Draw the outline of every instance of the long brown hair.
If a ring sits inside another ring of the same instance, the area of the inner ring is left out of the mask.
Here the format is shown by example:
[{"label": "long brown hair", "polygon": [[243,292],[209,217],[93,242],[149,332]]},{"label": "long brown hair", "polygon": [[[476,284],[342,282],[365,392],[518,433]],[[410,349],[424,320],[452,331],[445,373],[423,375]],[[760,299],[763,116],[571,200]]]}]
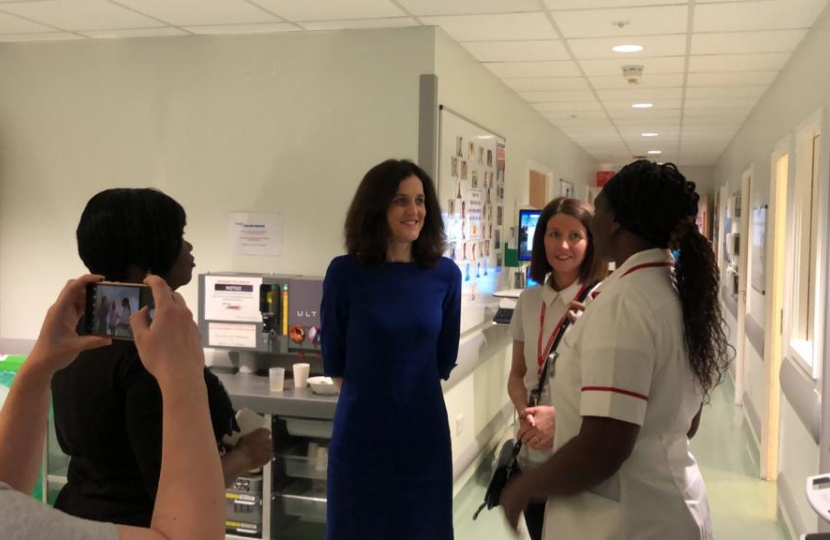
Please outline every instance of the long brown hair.
[{"label": "long brown hair", "polygon": [[427,173],[414,163],[408,160],[389,159],[375,166],[366,173],[357,190],[348,211],[344,227],[346,251],[356,255],[363,264],[376,266],[386,261],[390,232],[387,220],[387,211],[398,191],[399,186],[402,181],[413,176],[419,178],[423,185],[426,212],[423,225],[418,238],[412,245],[412,260],[423,267],[433,267],[444,251],[446,240],[443,221],[434,183]]},{"label": "long brown hair", "polygon": [[557,214],[562,213],[576,218],[586,230],[588,244],[583,261],[580,266],[579,281],[583,283],[590,283],[600,281],[606,277],[608,272],[608,265],[595,256],[592,234],[590,230],[590,224],[594,211],[593,207],[586,202],[574,198],[559,197],[548,203],[542,212],[536,227],[533,240],[530,270],[530,277],[539,283],[543,283],[548,273],[555,271],[549,263],[547,259],[544,242],[547,224],[550,219]]}]

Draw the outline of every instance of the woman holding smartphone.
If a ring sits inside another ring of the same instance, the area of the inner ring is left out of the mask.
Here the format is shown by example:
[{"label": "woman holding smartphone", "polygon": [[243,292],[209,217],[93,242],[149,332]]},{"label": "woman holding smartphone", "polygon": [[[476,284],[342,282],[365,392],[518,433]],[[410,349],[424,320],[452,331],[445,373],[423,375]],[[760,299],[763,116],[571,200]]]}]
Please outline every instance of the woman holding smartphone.
[{"label": "woman holding smartphone", "polygon": [[[56,432],[61,449],[70,457],[67,483],[58,496],[55,507],[77,517],[145,527],[150,525],[161,470],[162,400],[158,382],[145,368],[132,341],[116,339],[111,345],[81,353],[74,363],[54,375],[52,387]],[[189,283],[195,266],[191,244],[183,238],[186,216],[183,207],[170,197],[154,189],[110,189],[95,195],[87,204],[77,229],[78,249],[82,260],[92,273],[105,276],[107,281],[141,284],[148,273],[159,275],[173,291]],[[241,439],[237,446],[221,458],[226,485],[244,471],[261,466],[270,458],[271,442],[268,430],[258,430]],[[212,424],[218,451],[220,439],[234,428],[234,412],[229,398],[217,377],[204,369]]]}]

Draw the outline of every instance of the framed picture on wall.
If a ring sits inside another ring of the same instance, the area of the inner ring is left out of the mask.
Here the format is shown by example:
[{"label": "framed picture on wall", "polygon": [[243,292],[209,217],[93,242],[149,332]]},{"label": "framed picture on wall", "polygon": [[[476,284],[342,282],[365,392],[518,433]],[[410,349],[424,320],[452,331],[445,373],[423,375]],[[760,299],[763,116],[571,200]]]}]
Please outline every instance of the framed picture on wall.
[{"label": "framed picture on wall", "polygon": [[560,179],[560,195],[564,197],[574,198],[576,197],[575,186],[572,182],[565,181],[564,179]]}]

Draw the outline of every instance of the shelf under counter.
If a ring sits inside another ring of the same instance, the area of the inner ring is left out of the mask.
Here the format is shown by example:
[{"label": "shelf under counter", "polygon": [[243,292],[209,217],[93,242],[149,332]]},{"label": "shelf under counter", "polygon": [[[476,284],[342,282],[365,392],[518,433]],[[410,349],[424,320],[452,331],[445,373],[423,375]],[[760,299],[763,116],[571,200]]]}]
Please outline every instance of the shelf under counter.
[{"label": "shelf under counter", "polygon": [[327,396],[314,394],[310,387],[298,389],[293,388],[293,381],[286,378],[284,391],[274,393],[270,392],[268,376],[249,374],[231,373],[225,368],[209,368],[219,378],[231,398],[234,408],[238,409],[246,407],[262,414],[268,414],[274,416],[282,416],[331,420],[334,416],[337,402],[337,396]]}]

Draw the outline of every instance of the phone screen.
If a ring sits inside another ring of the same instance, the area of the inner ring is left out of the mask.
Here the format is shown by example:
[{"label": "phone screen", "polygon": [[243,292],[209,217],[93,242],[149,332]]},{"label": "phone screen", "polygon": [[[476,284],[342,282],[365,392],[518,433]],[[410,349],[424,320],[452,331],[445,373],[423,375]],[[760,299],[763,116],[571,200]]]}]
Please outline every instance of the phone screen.
[{"label": "phone screen", "polygon": [[132,340],[133,336],[129,321],[131,315],[145,306],[149,307],[149,316],[152,321],[154,310],[152,292],[147,285],[106,282],[88,284],[87,288],[85,314],[83,327],[87,334],[100,335],[120,339]]}]

